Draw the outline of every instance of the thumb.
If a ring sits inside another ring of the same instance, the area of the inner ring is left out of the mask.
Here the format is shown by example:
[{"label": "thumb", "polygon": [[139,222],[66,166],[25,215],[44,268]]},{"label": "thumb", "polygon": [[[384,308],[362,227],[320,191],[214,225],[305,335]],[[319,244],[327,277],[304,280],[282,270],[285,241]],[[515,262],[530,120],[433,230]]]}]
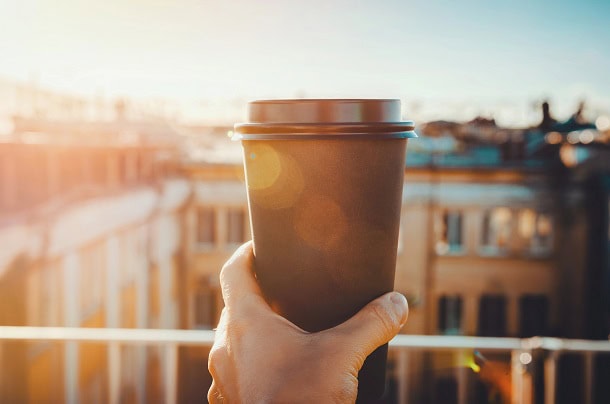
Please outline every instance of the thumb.
[{"label": "thumb", "polygon": [[407,320],[408,314],[408,306],[406,298],[402,294],[395,292],[390,292],[374,300],[368,304],[352,317],[343,323],[329,330],[332,335],[332,339],[339,340],[344,347],[363,361],[370,354],[378,347],[390,341],[400,330]]}]

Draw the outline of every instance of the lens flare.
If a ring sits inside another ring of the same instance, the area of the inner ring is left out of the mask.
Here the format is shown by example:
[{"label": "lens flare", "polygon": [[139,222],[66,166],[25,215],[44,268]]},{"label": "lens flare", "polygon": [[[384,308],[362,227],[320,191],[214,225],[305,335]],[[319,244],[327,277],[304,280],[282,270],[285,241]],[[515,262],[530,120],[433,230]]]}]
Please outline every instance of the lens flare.
[{"label": "lens flare", "polygon": [[303,191],[304,185],[303,175],[298,163],[289,154],[279,153],[271,146],[263,144],[261,145],[254,145],[245,149],[245,153],[247,177],[247,186],[250,190],[252,202],[268,209],[282,209],[292,207]]},{"label": "lens flare", "polygon": [[277,180],[281,172],[280,158],[276,151],[269,145],[254,145],[246,151],[245,159],[247,160],[246,168],[249,172],[248,181],[248,187],[254,190],[259,190],[271,187]]},{"label": "lens flare", "polygon": [[321,195],[313,195],[307,197],[307,199],[301,202],[295,215],[295,229],[298,235],[309,245],[319,250],[328,249],[332,249],[345,235],[347,228],[347,219],[341,208],[335,201],[328,197]]}]

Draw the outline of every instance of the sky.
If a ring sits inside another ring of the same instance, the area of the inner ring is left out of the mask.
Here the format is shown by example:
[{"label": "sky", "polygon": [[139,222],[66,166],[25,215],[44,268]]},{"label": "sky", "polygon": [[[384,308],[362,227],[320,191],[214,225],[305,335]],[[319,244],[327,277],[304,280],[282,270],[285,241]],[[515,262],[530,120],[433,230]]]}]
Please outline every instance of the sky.
[{"label": "sky", "polygon": [[593,111],[610,112],[610,0],[553,1],[519,0],[510,1],[340,0],[168,0],[0,0],[0,77],[31,82],[65,92],[88,95],[123,96],[143,99],[158,97],[184,101],[201,100],[240,109],[240,100],[256,98],[326,97],[401,98],[408,113],[467,118],[472,114],[494,115],[504,122],[532,120],[533,111],[542,98],[552,100],[557,115],[568,114],[581,99],[587,99]]}]

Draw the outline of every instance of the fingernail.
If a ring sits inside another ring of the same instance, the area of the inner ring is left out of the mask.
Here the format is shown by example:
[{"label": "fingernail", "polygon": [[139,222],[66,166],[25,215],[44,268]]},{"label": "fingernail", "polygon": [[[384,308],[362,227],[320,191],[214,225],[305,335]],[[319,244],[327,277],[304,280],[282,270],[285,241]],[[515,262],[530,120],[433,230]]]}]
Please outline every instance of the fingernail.
[{"label": "fingernail", "polygon": [[401,328],[405,324],[408,316],[408,304],[406,298],[401,294],[397,292],[393,292],[390,297],[391,300],[395,307],[396,311],[400,318],[400,322]]}]

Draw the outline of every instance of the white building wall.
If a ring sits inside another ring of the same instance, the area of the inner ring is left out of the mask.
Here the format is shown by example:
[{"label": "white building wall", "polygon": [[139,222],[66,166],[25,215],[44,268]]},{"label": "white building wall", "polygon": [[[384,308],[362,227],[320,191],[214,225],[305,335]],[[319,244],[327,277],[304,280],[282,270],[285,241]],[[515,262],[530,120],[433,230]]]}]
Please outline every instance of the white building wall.
[{"label": "white building wall", "polygon": [[[142,187],[117,195],[87,200],[70,206],[36,222],[26,222],[0,227],[0,279],[9,268],[13,259],[23,254],[31,259],[60,260],[63,295],[62,311],[63,315],[63,326],[76,327],[81,326],[80,294],[88,292],[80,290],[81,250],[92,242],[104,244],[105,282],[104,308],[106,316],[105,327],[121,327],[121,269],[128,265],[134,265],[136,297],[136,327],[148,327],[149,273],[150,264],[155,261],[159,264],[160,278],[161,326],[167,328],[177,327],[177,304],[172,301],[171,277],[173,269],[173,258],[179,248],[181,232],[179,218],[175,211],[188,201],[192,191],[190,182],[186,180],[168,180],[160,188]],[[79,399],[79,352],[77,343],[67,342],[64,351],[64,381],[65,399],[67,403],[77,403]],[[120,367],[120,346],[111,346],[108,351],[109,377],[113,388],[109,393],[110,402],[118,402],[121,382]],[[142,347],[134,354],[137,361],[136,371],[138,401],[145,402],[146,349]],[[120,246],[124,239],[135,239],[130,248],[136,247],[140,253],[131,252],[128,258],[121,254]],[[161,375],[165,374],[166,367],[162,364]]]}]

